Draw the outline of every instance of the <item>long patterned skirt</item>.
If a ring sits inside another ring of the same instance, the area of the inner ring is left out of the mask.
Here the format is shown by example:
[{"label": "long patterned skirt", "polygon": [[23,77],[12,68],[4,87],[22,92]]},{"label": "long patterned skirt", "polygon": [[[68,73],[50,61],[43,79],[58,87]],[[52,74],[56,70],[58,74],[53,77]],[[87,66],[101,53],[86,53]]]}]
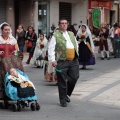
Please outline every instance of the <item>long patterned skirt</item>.
[{"label": "long patterned skirt", "polygon": [[87,45],[83,42],[79,44],[79,64],[81,65],[85,65],[83,66],[88,65],[94,65],[95,63],[95,58],[92,54]]},{"label": "long patterned skirt", "polygon": [[47,80],[49,82],[57,82],[57,77],[54,71],[54,69],[51,64],[50,62],[49,62],[45,64],[44,72],[45,76],[45,80]]}]

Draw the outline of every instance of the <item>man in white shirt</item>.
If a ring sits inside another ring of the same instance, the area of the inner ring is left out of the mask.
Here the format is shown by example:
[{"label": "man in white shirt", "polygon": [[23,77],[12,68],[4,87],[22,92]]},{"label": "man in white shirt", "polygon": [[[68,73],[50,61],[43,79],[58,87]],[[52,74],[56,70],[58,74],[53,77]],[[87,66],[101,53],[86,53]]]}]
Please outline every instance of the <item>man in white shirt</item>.
[{"label": "man in white shirt", "polygon": [[69,22],[65,19],[61,19],[59,22],[59,30],[55,32],[51,39],[50,43],[48,47],[48,60],[52,62],[52,66],[55,67],[56,72],[57,76],[58,84],[59,97],[60,103],[62,107],[67,107],[67,102],[70,102],[70,100],[68,96],[71,96],[72,92],[79,77],[79,70],[78,53],[78,46],[77,42],[73,33],[69,31],[67,31],[68,23]]}]

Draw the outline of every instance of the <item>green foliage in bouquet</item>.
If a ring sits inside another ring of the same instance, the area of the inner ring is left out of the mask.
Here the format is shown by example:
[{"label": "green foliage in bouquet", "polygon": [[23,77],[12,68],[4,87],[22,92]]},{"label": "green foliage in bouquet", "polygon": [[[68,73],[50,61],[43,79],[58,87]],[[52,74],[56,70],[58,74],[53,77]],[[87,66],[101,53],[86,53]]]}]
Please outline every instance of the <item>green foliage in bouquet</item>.
[{"label": "green foliage in bouquet", "polygon": [[23,60],[23,56],[24,56],[22,52],[20,51],[17,51],[13,52],[13,55],[20,59],[22,61]]}]

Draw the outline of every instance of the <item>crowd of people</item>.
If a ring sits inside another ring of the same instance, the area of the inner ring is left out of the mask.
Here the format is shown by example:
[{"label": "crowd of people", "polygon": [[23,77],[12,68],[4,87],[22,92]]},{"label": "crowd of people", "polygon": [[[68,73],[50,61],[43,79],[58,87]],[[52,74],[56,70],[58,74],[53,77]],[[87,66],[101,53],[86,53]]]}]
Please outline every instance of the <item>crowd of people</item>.
[{"label": "crowd of people", "polygon": [[113,55],[115,59],[116,58],[119,58],[120,56],[120,28],[118,23],[114,23],[111,27],[109,24],[106,24],[102,27],[98,29],[98,28],[95,30],[91,29],[91,33],[93,33],[96,37],[95,41],[97,41],[99,48],[99,50],[101,54],[101,60],[105,60],[103,59],[107,58],[107,60],[110,60],[110,55]]},{"label": "crowd of people", "polygon": [[[8,55],[12,55],[14,50],[24,52],[24,48],[26,45],[26,50],[29,54],[29,56],[26,62],[26,64],[30,64],[30,63],[38,67],[39,68],[44,68],[44,71],[45,79],[50,82],[57,82],[59,94],[59,97],[60,103],[62,107],[66,107],[67,106],[67,102],[70,102],[69,96],[70,97],[77,81],[79,77],[79,65],[82,65],[81,69],[86,69],[87,64],[88,65],[94,65],[96,64],[95,59],[95,55],[94,51],[95,47],[95,43],[97,40],[99,47],[99,49],[101,53],[101,60],[104,60],[106,55],[108,61],[109,59],[110,61],[110,51],[114,56],[114,58],[119,58],[120,56],[120,29],[118,23],[116,23],[111,27],[110,28],[108,24],[103,27],[99,28],[93,28],[95,27],[90,28],[85,24],[80,25],[78,30],[76,31],[74,27],[75,26],[70,25],[66,19],[61,19],[58,24],[58,28],[53,24],[51,28],[49,37],[48,37],[43,34],[39,34],[38,38],[35,32],[34,28],[32,26],[28,26],[27,31],[25,31],[22,25],[19,25],[17,30],[16,31],[16,37],[15,39],[12,35],[12,31],[10,26],[8,23],[4,23],[0,25],[0,56],[3,58]],[[93,35],[95,36],[93,41]]]}]

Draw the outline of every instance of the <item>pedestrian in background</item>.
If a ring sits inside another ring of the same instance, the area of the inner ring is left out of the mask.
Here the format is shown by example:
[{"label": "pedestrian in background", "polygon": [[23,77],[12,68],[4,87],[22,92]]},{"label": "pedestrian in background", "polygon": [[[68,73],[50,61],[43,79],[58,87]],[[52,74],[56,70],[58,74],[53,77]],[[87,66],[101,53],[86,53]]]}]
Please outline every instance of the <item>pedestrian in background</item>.
[{"label": "pedestrian in background", "polygon": [[33,64],[40,68],[43,68],[44,64],[44,60],[46,53],[47,49],[47,45],[48,41],[44,35],[45,34],[40,34],[38,39],[37,40],[35,50],[33,56]]},{"label": "pedestrian in background", "polygon": [[119,58],[120,56],[120,28],[118,27],[118,23],[115,23],[114,26],[114,58]]},{"label": "pedestrian in background", "polygon": [[104,48],[105,46],[105,50],[107,55],[107,59],[110,60],[109,54],[108,43],[107,39],[109,35],[109,30],[107,26],[106,24],[106,26],[101,28],[99,35],[100,41],[100,46],[101,56],[101,60],[104,60]]},{"label": "pedestrian in background", "polygon": [[19,25],[17,30],[16,31],[16,37],[19,48],[19,49],[22,53],[24,48],[25,42],[25,35],[26,33],[22,25]]},{"label": "pedestrian in background", "polygon": [[70,97],[72,93],[76,83],[79,77],[79,70],[78,53],[78,45],[75,37],[73,32],[67,31],[68,23],[69,22],[65,19],[61,19],[59,22],[59,30],[55,32],[51,39],[50,43],[48,47],[48,60],[52,62],[52,66],[56,68],[55,69],[56,71],[58,84],[59,96],[60,103],[62,107],[67,107],[67,102],[70,102],[69,95]]},{"label": "pedestrian in background", "polygon": [[29,64],[34,52],[36,44],[37,38],[37,36],[33,27],[31,26],[29,26],[27,30],[26,37],[27,43],[26,41],[27,52],[29,52],[29,56],[27,61],[26,64]]},{"label": "pedestrian in background", "polygon": [[53,23],[50,29],[50,33],[53,34],[56,28],[55,24]]}]

